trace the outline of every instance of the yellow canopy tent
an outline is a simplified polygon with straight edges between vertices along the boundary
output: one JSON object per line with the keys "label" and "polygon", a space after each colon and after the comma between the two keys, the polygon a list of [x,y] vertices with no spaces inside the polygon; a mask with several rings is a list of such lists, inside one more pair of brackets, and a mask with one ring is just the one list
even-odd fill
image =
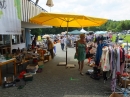
{"label": "yellow canopy tent", "polygon": [[[43,12],[39,14],[38,15],[31,18],[30,21],[30,22],[39,24],[40,25],[46,25],[60,27],[67,27],[67,37],[68,35],[68,27],[87,27],[96,26],[100,26],[108,21],[107,20],[107,19],[98,18],[94,17],[87,16],[75,14],[69,14],[69,13],[67,14],[63,13],[65,14],[59,13],[49,13]],[[66,63],[65,63],[67,66],[67,46],[66,49]]]}

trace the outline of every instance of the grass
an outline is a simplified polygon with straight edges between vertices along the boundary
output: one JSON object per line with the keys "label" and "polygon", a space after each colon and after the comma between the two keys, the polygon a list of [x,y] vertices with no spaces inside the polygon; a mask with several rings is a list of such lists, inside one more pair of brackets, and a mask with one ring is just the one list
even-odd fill
{"label": "grass", "polygon": [[[127,40],[129,44],[130,42],[130,35],[126,34],[128,35],[120,35],[118,36],[124,38],[124,42],[127,42]],[[113,35],[112,40],[114,42],[115,42],[116,36],[117,35]],[[126,36],[125,38],[123,37]]]}

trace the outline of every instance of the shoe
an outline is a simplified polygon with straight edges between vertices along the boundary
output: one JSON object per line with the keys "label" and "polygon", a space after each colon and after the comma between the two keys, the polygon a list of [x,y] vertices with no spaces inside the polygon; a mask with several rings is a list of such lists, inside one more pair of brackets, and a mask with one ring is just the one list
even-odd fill
{"label": "shoe", "polygon": [[79,73],[83,76],[84,76],[84,73]]}

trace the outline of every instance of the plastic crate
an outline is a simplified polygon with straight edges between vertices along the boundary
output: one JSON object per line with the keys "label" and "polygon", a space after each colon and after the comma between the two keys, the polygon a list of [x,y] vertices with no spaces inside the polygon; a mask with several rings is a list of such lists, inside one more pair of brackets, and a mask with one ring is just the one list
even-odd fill
{"label": "plastic crate", "polygon": [[43,68],[45,66],[43,65],[39,65],[39,68]]}
{"label": "plastic crate", "polygon": [[24,78],[23,76],[24,81],[32,81],[33,79],[33,75],[29,73],[24,74]]}

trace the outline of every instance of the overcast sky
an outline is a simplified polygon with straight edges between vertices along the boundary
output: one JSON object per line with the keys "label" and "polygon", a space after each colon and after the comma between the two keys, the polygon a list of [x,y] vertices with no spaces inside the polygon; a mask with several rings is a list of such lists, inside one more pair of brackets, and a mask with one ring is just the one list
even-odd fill
{"label": "overcast sky", "polygon": [[[84,14],[82,15],[92,16],[96,17],[109,19],[114,20],[130,20],[130,0],[52,0],[54,4],[55,5],[51,8],[51,12],[56,12],[69,13],[67,12],[71,13]],[[43,8],[49,12],[50,12],[50,7],[46,6],[46,4],[47,0],[39,0],[38,5],[39,5]],[[37,0],[32,0],[35,1]]]}

